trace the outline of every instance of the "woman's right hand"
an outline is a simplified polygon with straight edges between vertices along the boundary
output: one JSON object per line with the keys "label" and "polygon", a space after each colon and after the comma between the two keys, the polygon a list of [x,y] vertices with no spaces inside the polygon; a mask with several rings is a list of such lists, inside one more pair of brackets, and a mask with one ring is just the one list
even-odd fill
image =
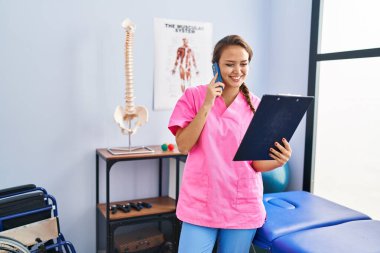
{"label": "woman's right hand", "polygon": [[220,82],[215,82],[217,78],[218,74],[217,72],[214,77],[211,81],[208,86],[204,103],[205,106],[211,106],[211,108],[214,104],[215,98],[222,95],[223,90],[225,86],[224,83]]}

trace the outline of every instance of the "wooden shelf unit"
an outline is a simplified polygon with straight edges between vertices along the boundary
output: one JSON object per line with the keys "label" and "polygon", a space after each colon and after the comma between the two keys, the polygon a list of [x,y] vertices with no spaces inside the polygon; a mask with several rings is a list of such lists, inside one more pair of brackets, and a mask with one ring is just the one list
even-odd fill
{"label": "wooden shelf unit", "polygon": [[[176,201],[172,198],[165,196],[163,197],[149,198],[143,199],[129,200],[125,201],[111,202],[110,205],[119,204],[126,204],[132,202],[136,203],[139,201],[146,202],[152,204],[152,208],[144,208],[139,211],[132,208],[130,212],[125,213],[119,209],[115,214],[110,213],[110,221],[139,217],[144,216],[154,215],[158,214],[171,213],[175,212],[176,208]],[[96,205],[105,219],[106,217],[106,204],[105,203],[101,204]]]}
{"label": "wooden shelf unit", "polygon": [[[113,252],[114,246],[114,232],[117,227],[146,222],[167,220],[171,220],[173,224],[173,233],[175,234],[176,244],[178,244],[178,232],[176,228],[178,227],[178,221],[175,216],[176,204],[176,200],[167,196],[162,196],[162,165],[163,159],[176,159],[176,199],[178,199],[179,185],[179,165],[180,161],[184,162],[186,159],[186,155],[181,154],[178,150],[168,151],[162,151],[160,145],[153,145],[148,148],[154,149],[154,153],[131,154],[113,155],[106,148],[96,149],[96,208],[102,219],[106,224],[106,252],[109,253]],[[132,200],[128,200],[115,202],[110,203],[110,174],[112,166],[117,162],[139,160],[146,160],[149,159],[158,159],[159,163],[158,167],[159,171],[159,183],[158,196],[150,198]],[[144,208],[139,211],[133,209],[129,212],[125,213],[119,210],[113,215],[109,209],[112,204],[125,204],[129,202],[137,202],[139,201],[147,202],[152,204],[152,208]],[[99,203],[99,187],[100,177],[99,179],[100,170],[99,163],[100,159],[105,160],[106,178],[106,190],[105,194],[106,198],[106,203]],[[104,250],[99,248],[100,231],[99,226],[100,219],[97,216],[96,223],[96,234],[97,252],[100,252]]]}

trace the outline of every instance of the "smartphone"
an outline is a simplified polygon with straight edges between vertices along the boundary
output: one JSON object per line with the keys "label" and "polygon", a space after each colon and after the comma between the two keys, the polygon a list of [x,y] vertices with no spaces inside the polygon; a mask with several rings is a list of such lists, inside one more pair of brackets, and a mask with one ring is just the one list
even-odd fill
{"label": "smartphone", "polygon": [[216,74],[217,72],[218,74],[217,78],[215,82],[223,82],[219,67],[217,63],[218,62],[214,62],[212,66],[213,72],[214,77]]}

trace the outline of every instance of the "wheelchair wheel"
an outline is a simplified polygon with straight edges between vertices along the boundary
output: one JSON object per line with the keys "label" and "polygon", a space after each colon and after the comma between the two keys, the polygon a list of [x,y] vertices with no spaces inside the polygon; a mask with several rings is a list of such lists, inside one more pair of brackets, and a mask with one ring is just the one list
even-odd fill
{"label": "wheelchair wheel", "polygon": [[30,253],[30,252],[27,247],[26,247],[21,243],[13,239],[6,237],[0,236],[0,253]]}

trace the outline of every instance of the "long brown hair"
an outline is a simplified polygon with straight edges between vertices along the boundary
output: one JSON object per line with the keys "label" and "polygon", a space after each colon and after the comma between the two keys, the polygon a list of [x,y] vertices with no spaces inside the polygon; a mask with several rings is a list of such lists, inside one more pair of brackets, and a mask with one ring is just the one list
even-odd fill
{"label": "long brown hair", "polygon": [[[248,61],[250,62],[252,58],[253,54],[253,52],[251,48],[247,42],[241,37],[238,35],[230,35],[223,38],[218,42],[217,43],[214,48],[212,60],[212,63],[216,63],[215,62],[219,63],[220,58],[223,51],[226,47],[235,45],[241,47],[247,51],[249,56]],[[250,97],[249,90],[245,83],[241,83],[243,84],[239,87],[240,90],[244,96],[249,106],[253,113],[255,113],[255,109],[252,104]]]}

